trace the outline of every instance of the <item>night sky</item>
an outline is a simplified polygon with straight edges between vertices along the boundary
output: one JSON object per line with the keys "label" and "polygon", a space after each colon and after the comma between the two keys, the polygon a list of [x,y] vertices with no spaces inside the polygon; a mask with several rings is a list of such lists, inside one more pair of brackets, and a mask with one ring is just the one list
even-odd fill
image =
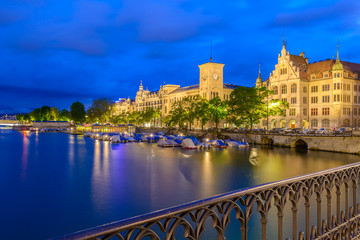
{"label": "night sky", "polygon": [[35,108],[45,105],[68,109],[73,101],[79,101],[89,106],[94,98],[104,97],[115,100],[122,96],[134,98],[140,82],[151,91],[157,90],[164,82],[184,86],[198,84],[198,65],[209,61],[211,40],[213,44],[213,62],[225,63],[224,74],[224,82],[247,86],[254,84],[258,74],[258,64],[261,63],[263,80],[267,78],[273,69],[281,49],[284,34],[287,42],[287,48],[291,54],[298,54],[304,51],[310,62],[336,57],[336,46],[339,38],[340,46],[340,59],[360,63],[360,0],[333,1],[329,0],[314,1],[306,0],[267,1],[206,0],[109,0],[105,1],[67,0],[1,0],[0,15],[0,113],[28,112]]}

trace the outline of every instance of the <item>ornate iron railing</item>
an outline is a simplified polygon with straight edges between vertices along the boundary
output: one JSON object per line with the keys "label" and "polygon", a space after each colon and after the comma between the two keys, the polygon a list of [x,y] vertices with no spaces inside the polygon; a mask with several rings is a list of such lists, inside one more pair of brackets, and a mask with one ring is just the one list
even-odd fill
{"label": "ornate iron railing", "polygon": [[[269,210],[272,206],[277,214],[277,239],[284,239],[284,214],[290,214],[292,218],[292,239],[359,239],[360,229],[360,206],[357,199],[360,173],[360,163],[348,165],[284,180],[236,191],[206,199],[132,218],[108,224],[55,239],[153,239],[174,239],[181,232],[180,238],[195,240],[200,239],[206,229],[205,222],[210,219],[212,223],[212,227],[216,229],[216,235],[211,238],[225,239],[225,231],[230,222],[232,216],[241,223],[237,226],[241,232],[241,239],[253,239],[249,234],[249,223],[255,211],[259,212],[261,235],[263,240],[267,239],[267,227]],[[304,215],[305,226],[301,230],[298,220],[300,213]],[[310,207],[316,208],[316,212],[312,212],[316,219],[311,219]],[[291,207],[291,211],[284,212],[285,207]],[[314,226],[310,225],[311,221],[316,222]],[[322,207],[326,210],[322,213]]]}

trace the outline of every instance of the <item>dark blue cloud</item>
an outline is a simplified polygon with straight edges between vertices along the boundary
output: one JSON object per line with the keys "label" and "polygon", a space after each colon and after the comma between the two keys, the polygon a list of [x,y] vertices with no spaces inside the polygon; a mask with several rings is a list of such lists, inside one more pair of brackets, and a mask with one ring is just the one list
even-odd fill
{"label": "dark blue cloud", "polygon": [[151,90],[156,90],[164,83],[180,84],[184,86],[198,83],[198,65],[209,61],[211,40],[213,44],[213,61],[224,63],[224,82],[248,86],[252,86],[257,76],[259,62],[262,66],[262,75],[265,80],[273,69],[281,48],[284,28],[290,54],[298,54],[305,51],[311,62],[336,56],[336,44],[339,37],[341,45],[340,55],[344,60],[360,62],[360,58],[353,49],[359,49],[359,3],[354,0],[328,0],[310,1],[286,0],[275,2],[267,1],[173,0],[125,0],[121,1],[79,0],[3,0],[0,12],[0,90],[0,112],[14,112],[23,111],[45,105],[67,108],[76,100],[89,104],[93,98],[104,97],[115,99],[122,97],[134,97],[140,81]]}

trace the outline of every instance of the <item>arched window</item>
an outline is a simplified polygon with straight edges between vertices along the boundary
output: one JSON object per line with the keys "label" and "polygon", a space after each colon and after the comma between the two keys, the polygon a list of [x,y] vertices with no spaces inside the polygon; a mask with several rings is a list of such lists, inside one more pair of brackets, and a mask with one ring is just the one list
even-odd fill
{"label": "arched window", "polygon": [[322,127],[326,128],[324,127],[330,127],[330,120],[326,119],[325,119],[323,120],[322,121]]}
{"label": "arched window", "polygon": [[291,93],[296,93],[297,91],[297,86],[294,82],[291,86]]}
{"label": "arched window", "polygon": [[281,88],[281,94],[287,94],[287,86],[286,85],[282,85]]}
{"label": "arched window", "polygon": [[345,119],[343,122],[343,126],[346,127],[350,127],[350,120],[349,119]]}
{"label": "arched window", "polygon": [[337,78],[340,78],[340,73],[337,73]]}
{"label": "arched window", "polygon": [[318,127],[318,120],[317,119],[313,119],[312,121],[311,119],[311,128],[314,128]]}
{"label": "arched window", "polygon": [[276,85],[273,89],[274,95],[278,95],[278,87]]}

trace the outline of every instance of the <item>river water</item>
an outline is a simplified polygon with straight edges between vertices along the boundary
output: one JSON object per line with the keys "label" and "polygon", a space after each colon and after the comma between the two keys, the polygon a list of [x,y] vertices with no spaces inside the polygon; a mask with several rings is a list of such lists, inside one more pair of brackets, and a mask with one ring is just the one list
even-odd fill
{"label": "river water", "polygon": [[74,136],[61,133],[33,133],[8,130],[0,130],[0,181],[1,203],[0,233],[1,239],[46,239],[160,209],[255,185],[322,170],[359,161],[359,157],[355,155],[312,151],[298,152],[289,149],[252,147],[248,149],[196,150],[185,150],[177,148],[160,148],[156,144],[142,143],[112,144],[78,136]]}

